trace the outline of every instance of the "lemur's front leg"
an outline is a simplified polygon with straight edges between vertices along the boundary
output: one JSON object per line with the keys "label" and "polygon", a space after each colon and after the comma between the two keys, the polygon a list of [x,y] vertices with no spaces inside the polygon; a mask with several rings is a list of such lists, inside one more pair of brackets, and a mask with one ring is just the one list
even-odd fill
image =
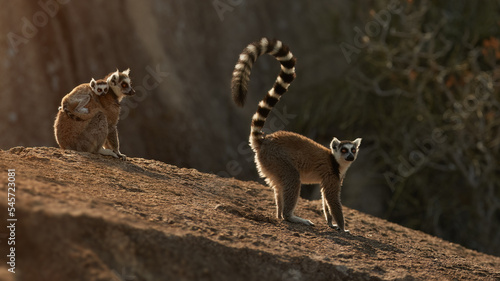
{"label": "lemur's front leg", "polygon": [[[323,200],[323,205],[324,211],[328,226],[343,232],[348,232],[350,231],[345,229],[344,219],[341,201],[340,196],[341,185],[340,181],[333,178],[328,178],[323,180],[321,184],[321,189]],[[336,221],[336,225],[333,224],[332,218]]]}
{"label": "lemur's front leg", "polygon": [[126,155],[122,154],[119,150],[119,142],[118,133],[116,125],[108,127],[108,135],[106,141],[104,145],[105,148],[110,149],[121,159],[126,161]]}

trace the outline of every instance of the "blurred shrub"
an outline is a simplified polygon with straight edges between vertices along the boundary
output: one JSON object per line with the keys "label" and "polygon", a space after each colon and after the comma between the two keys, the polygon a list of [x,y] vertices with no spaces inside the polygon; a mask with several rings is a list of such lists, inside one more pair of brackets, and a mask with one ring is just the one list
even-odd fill
{"label": "blurred shrub", "polygon": [[[363,142],[373,148],[369,157],[378,173],[383,176],[391,193],[387,206],[386,217],[395,222],[439,236],[488,253],[500,255],[500,166],[500,97],[499,93],[500,65],[500,32],[498,15],[500,10],[499,1],[450,1],[378,1],[365,20],[366,25],[360,25],[340,46],[350,66],[346,79],[314,91],[322,107],[313,111],[305,103],[301,105],[309,116],[307,123],[298,125],[318,138],[331,138],[331,128],[362,132]],[[378,30],[373,22],[380,22]],[[325,117],[324,111],[332,113]]]}

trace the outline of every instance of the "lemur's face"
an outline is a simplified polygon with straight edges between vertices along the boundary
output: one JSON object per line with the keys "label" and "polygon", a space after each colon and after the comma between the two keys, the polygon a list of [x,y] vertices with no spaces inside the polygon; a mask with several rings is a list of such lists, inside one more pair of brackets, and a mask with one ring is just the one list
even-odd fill
{"label": "lemur's face", "polygon": [[336,138],[334,138],[331,143],[331,149],[334,156],[337,161],[337,162],[341,163],[341,161],[350,162],[354,161],[357,157],[359,148],[361,142],[361,138],[357,138],[356,140],[352,141],[340,141]]}
{"label": "lemur's face", "polygon": [[93,78],[89,84],[89,85],[94,93],[99,96],[104,95],[108,92],[109,88],[109,86],[107,82],[103,80],[94,80]]}
{"label": "lemur's face", "polygon": [[108,84],[105,82],[101,82],[103,83],[98,83],[94,89],[93,89],[96,94],[100,96],[100,95],[104,95],[108,92],[109,88]]}
{"label": "lemur's face", "polygon": [[[134,88],[133,90],[131,79],[127,76],[128,77],[124,77],[120,82],[119,80],[119,86],[121,90],[122,93],[126,95],[134,95],[135,93]],[[121,76],[120,78],[122,78]]]}
{"label": "lemur's face", "polygon": [[114,73],[108,78],[108,84],[112,87],[116,94],[123,96],[124,95],[130,96],[135,94],[135,90],[133,89],[131,80],[129,76],[130,70],[131,69],[128,69],[120,73],[118,70]]}

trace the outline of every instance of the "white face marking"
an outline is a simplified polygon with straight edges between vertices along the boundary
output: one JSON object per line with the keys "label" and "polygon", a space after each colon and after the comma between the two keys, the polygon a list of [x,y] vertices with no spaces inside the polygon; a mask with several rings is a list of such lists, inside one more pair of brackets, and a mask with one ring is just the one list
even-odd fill
{"label": "white face marking", "polygon": [[354,144],[341,144],[339,148],[338,152],[342,157],[344,160],[349,161],[354,161],[355,157],[357,153],[357,150]]}
{"label": "white face marking", "polygon": [[331,149],[334,156],[339,166],[340,177],[343,178],[348,169],[352,163],[357,157],[358,149],[358,145],[355,144],[360,142],[341,143],[338,139],[334,138],[331,144]]}
{"label": "white face marking", "polygon": [[332,153],[334,154],[335,158],[339,164],[346,164],[350,165],[357,157],[358,151],[358,145],[356,144],[360,143],[360,138],[358,142],[357,139],[356,142],[345,143],[341,143],[338,139],[334,139],[332,142],[331,147]]}
{"label": "white face marking", "polygon": [[127,93],[129,93],[132,88],[131,85],[130,87],[131,82],[129,78],[127,78],[122,81],[120,87],[121,85],[122,92]]}
{"label": "white face marking", "polygon": [[132,95],[135,93],[131,84],[131,79],[128,77],[124,78],[120,81],[117,81],[117,85],[116,86],[112,86],[115,93],[121,97],[122,97],[125,95]]}
{"label": "white face marking", "polygon": [[107,93],[109,89],[109,87],[107,83],[105,82],[97,82],[92,89],[95,94],[98,95],[103,95]]}

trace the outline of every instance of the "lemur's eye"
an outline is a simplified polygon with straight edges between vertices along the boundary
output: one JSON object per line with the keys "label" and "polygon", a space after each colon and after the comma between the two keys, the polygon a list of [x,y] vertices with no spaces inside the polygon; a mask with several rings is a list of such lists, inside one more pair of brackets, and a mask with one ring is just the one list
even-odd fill
{"label": "lemur's eye", "polygon": [[356,148],[352,148],[351,151],[352,153],[356,153]]}
{"label": "lemur's eye", "polygon": [[342,148],[341,151],[341,153],[346,153],[349,151],[345,148]]}
{"label": "lemur's eye", "polygon": [[103,89],[99,88],[97,90],[99,93],[103,91],[101,90]]}
{"label": "lemur's eye", "polygon": [[122,88],[127,88],[128,86],[128,84],[126,83],[122,83]]}

